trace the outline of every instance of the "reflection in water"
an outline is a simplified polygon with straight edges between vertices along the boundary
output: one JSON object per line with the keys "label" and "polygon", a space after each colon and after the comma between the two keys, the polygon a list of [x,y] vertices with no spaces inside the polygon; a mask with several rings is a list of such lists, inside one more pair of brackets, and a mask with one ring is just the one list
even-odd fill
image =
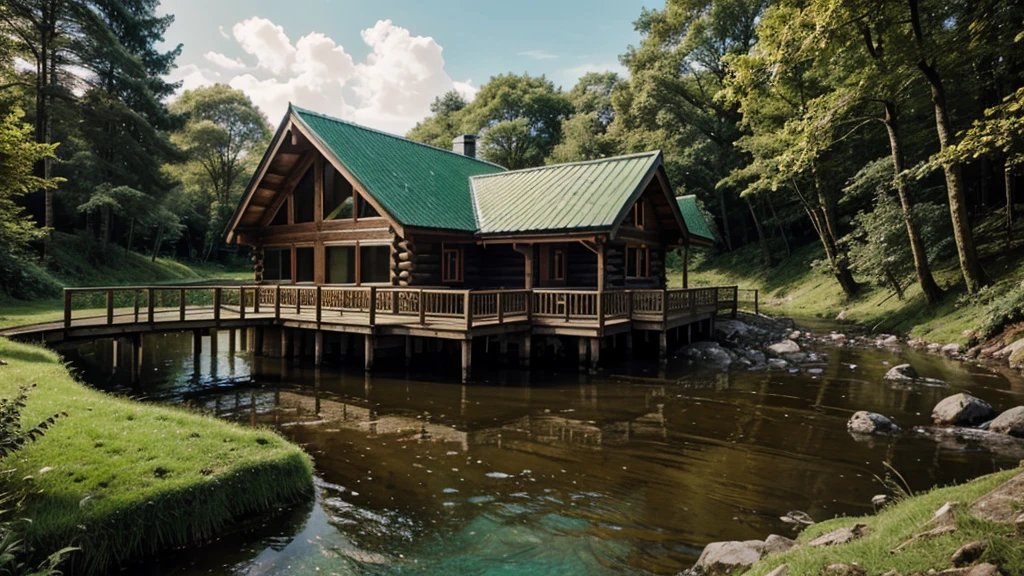
{"label": "reflection in water", "polygon": [[[275,427],[315,457],[318,498],[257,530],[227,538],[190,554],[189,562],[144,567],[147,574],[278,574],[320,571],[342,574],[600,574],[604,573],[673,574],[692,561],[703,545],[714,540],[760,538],[790,529],[777,518],[788,510],[801,509],[817,519],[870,512],[870,497],[882,490],[873,476],[884,474],[883,462],[891,462],[915,490],[958,481],[1018,463],[1022,452],[991,453],[980,446],[937,442],[916,432],[895,438],[854,439],[844,428],[851,412],[863,409],[889,414],[905,427],[927,424],[932,405],[953,391],[968,390],[1002,409],[1024,403],[1024,383],[974,367],[911,352],[843,349],[829,350],[818,374],[765,372],[707,373],[680,361],[665,368],[639,363],[609,367],[609,376],[494,371],[484,383],[461,385],[437,381],[430,372],[366,376],[356,368],[313,369],[278,359],[251,358],[241,339],[222,333],[193,360],[191,335],[148,336],[144,343],[140,386],[123,369],[131,348],[100,341],[68,352],[86,381],[102,388],[154,401],[180,403],[246,425]],[[881,379],[889,364],[911,361],[922,375],[953,383],[942,387],[893,387]]]}

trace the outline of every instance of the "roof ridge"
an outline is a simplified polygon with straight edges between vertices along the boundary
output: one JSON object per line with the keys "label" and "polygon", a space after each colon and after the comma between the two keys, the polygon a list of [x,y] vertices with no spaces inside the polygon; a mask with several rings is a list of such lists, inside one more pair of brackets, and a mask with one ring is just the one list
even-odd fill
{"label": "roof ridge", "polygon": [[495,163],[441,148],[413,140],[408,138],[339,118],[309,109],[297,106],[289,102],[289,110],[309,114],[324,119],[340,123],[395,139],[427,148],[434,151],[438,151],[465,159],[500,168],[507,171],[507,168]]}
{"label": "roof ridge", "polygon": [[658,156],[662,154],[660,150],[649,151],[609,157],[589,160],[573,162],[567,162],[556,164],[539,166],[514,170],[507,170],[504,172],[471,176],[470,179],[485,178],[494,176],[518,174],[530,172],[564,167],[569,166],[578,166],[604,162],[625,160],[635,158],[647,156]]}

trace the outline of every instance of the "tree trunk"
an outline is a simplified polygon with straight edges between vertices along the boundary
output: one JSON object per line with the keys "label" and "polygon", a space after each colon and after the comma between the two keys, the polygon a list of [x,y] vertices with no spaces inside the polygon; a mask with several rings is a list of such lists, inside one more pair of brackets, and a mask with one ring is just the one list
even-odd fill
{"label": "tree trunk", "polygon": [[[944,162],[942,166],[947,188],[947,193],[955,241],[957,246],[961,270],[969,294],[992,282],[980,266],[967,210],[961,164],[957,163]],[[940,76],[935,68],[925,58],[925,44],[918,6],[918,0],[908,0],[910,9],[911,23],[919,51],[923,55],[916,65],[930,86],[940,150],[945,151],[954,141],[944,87]]]}
{"label": "tree trunk", "polygon": [[162,243],[164,231],[164,226],[160,224],[155,240],[151,258],[151,262],[155,263],[160,247]]}
{"label": "tree trunk", "polygon": [[901,285],[899,281],[892,272],[889,267],[884,267],[884,273],[886,278],[895,292],[897,296],[898,300],[904,300],[904,292]]}
{"label": "tree trunk", "polygon": [[732,251],[733,249],[731,236],[724,194],[723,189],[718,189],[716,193],[718,201],[722,226],[723,237],[728,251]]}
{"label": "tree trunk", "polygon": [[891,102],[884,102],[885,116],[884,121],[889,137],[894,173],[894,181],[901,206],[903,218],[906,227],[912,253],[916,276],[928,303],[935,304],[942,298],[942,291],[933,278],[927,258],[923,243],[918,234],[912,218],[911,202],[908,196],[903,174],[904,169],[903,164],[901,144],[898,128],[898,118],[895,104]]}
{"label": "tree trunk", "polygon": [[131,247],[133,240],[135,224],[135,219],[136,218],[132,217],[130,223],[129,234],[125,249],[124,257],[127,258],[129,255]]}
{"label": "tree trunk", "polygon": [[1005,210],[1005,222],[1007,230],[1006,239],[1007,250],[1012,248],[1013,243],[1014,209],[1013,186],[1014,166],[1008,161],[1004,163],[1004,182],[1006,203]]}
{"label": "tree trunk", "polygon": [[108,245],[110,235],[111,217],[111,210],[109,206],[103,206],[101,209],[101,248],[105,251]]}
{"label": "tree trunk", "polygon": [[753,203],[748,196],[745,199],[753,219],[756,231],[758,237],[758,241],[762,255],[762,262],[765,267],[770,267],[772,263],[770,250],[769,250],[760,220],[756,213]]}
{"label": "tree trunk", "polygon": [[812,205],[800,190],[793,178],[792,185],[810,220],[815,231],[823,245],[831,271],[847,297],[852,297],[858,292],[860,287],[853,277],[844,254],[841,258],[837,253],[835,244],[828,236],[821,207],[817,205]]}
{"label": "tree trunk", "polygon": [[845,252],[839,248],[838,239],[838,234],[835,216],[835,203],[831,196],[827,194],[821,181],[816,162],[811,161],[811,168],[812,175],[819,206],[819,232],[826,246],[826,250],[834,275],[848,297],[856,295],[860,291],[860,286],[853,277]]}

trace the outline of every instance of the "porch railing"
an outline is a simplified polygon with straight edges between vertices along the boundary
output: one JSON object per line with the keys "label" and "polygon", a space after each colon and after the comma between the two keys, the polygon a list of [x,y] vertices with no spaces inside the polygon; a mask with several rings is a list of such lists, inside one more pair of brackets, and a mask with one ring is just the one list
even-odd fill
{"label": "porch railing", "polygon": [[741,303],[751,302],[757,311],[757,291],[741,291],[736,286],[662,290],[558,290],[554,289],[486,290],[464,290],[416,288],[269,285],[253,286],[203,286],[167,286],[68,288],[64,290],[64,327],[166,322],[243,320],[247,318],[292,319],[321,323],[326,322],[358,323],[373,326],[380,323],[421,324],[444,322],[469,328],[477,324],[527,322],[535,318],[552,321],[604,324],[619,321],[664,321],[681,316],[736,312]]}

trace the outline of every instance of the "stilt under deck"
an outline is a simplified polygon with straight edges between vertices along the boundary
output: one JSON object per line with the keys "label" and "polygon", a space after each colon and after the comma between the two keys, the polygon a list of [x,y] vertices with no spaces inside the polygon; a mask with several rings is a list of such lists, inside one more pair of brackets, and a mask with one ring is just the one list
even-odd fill
{"label": "stilt under deck", "polygon": [[[302,355],[307,333],[311,332],[311,353],[318,366],[323,361],[325,333],[342,333],[346,345],[352,334],[363,336],[365,369],[372,370],[377,341],[404,339],[407,360],[422,341],[451,340],[460,341],[463,381],[471,379],[473,339],[494,337],[501,343],[518,342],[521,364],[529,365],[532,335],[578,337],[581,367],[596,368],[605,336],[622,335],[625,348],[632,351],[634,331],[656,335],[661,358],[666,357],[669,334],[705,321],[710,329],[718,313],[736,314],[739,292],[735,286],[703,288],[649,290],[470,290],[316,286],[164,286],[64,289],[64,321],[0,330],[0,336],[56,342],[68,340],[133,337],[148,333],[193,331],[196,352],[200,351],[202,334],[211,330],[253,328],[256,352],[273,347],[281,356]],[[281,327],[279,345],[266,341],[267,327]]]}

